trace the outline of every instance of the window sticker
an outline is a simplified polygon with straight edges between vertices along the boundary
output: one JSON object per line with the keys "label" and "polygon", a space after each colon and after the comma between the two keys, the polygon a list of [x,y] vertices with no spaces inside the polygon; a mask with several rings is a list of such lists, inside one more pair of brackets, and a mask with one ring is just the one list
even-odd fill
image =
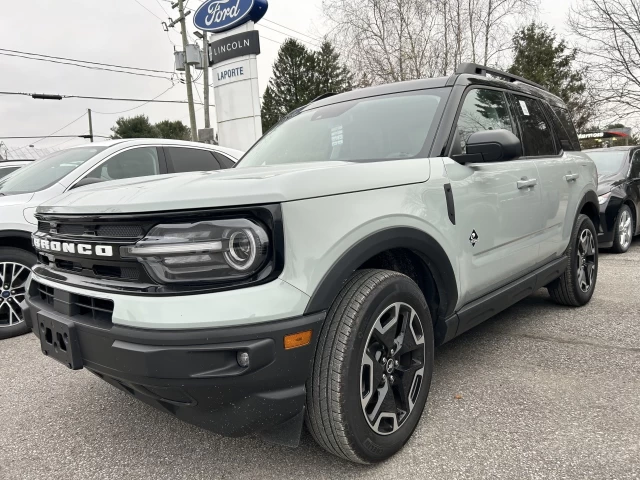
{"label": "window sticker", "polygon": [[530,116],[530,114],[525,101],[521,100],[519,100],[519,103],[522,111],[525,116]]}
{"label": "window sticker", "polygon": [[333,127],[331,130],[331,135],[332,147],[338,146],[343,144],[343,129],[342,125],[338,125],[340,126]]}

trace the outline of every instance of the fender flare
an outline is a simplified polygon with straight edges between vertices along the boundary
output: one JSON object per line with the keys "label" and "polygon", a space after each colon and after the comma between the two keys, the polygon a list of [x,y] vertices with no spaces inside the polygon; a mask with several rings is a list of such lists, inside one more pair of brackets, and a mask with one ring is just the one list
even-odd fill
{"label": "fender flare", "polygon": [[586,192],[581,201],[579,205],[576,213],[576,217],[582,210],[586,204],[592,204],[595,209],[596,214],[594,219],[592,219],[596,228],[596,231],[599,231],[600,220],[599,215],[599,204],[598,197],[595,191],[591,190]]}
{"label": "fender flare", "polygon": [[396,248],[406,248],[419,255],[431,272],[435,280],[440,298],[440,315],[446,317],[453,313],[458,297],[458,292],[456,278],[453,268],[442,246],[430,235],[420,230],[409,227],[395,227],[376,232],[350,247],[332,266],[325,274],[313,293],[305,311],[305,315],[322,311],[328,310],[342,288],[354,271],[371,258],[382,252]]}
{"label": "fender flare", "polygon": [[18,230],[0,230],[0,238],[14,237],[18,237],[31,241],[31,233],[29,232]]}

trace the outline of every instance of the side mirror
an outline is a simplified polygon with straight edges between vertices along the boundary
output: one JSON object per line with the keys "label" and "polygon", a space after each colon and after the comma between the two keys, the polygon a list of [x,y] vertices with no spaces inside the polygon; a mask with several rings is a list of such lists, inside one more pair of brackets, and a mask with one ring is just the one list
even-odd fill
{"label": "side mirror", "polygon": [[97,178],[85,177],[74,185],[73,185],[72,189],[74,189],[80,187],[97,183],[100,183],[106,181],[103,179]]}
{"label": "side mirror", "polygon": [[519,139],[512,132],[502,129],[496,130],[488,130],[476,132],[471,135],[467,141],[466,146],[467,154],[455,155],[451,158],[461,163],[475,163],[498,162],[513,160],[522,156],[522,145]]}

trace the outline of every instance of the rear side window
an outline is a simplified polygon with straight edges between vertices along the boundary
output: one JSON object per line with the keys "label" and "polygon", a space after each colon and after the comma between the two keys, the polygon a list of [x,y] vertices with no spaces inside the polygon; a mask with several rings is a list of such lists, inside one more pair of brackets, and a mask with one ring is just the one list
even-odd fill
{"label": "rear side window", "polygon": [[452,151],[452,155],[466,153],[466,144],[470,136],[474,133],[480,131],[503,129],[514,132],[513,124],[505,94],[501,91],[488,89],[473,89],[468,92],[459,115]]}
{"label": "rear side window", "polygon": [[[563,127],[567,137],[567,141],[571,144],[571,148],[567,148],[563,145],[564,150],[580,151],[581,148],[578,137],[569,112],[568,110],[557,106],[553,106],[552,109],[555,114]],[[556,130],[560,131],[560,129],[556,126]],[[562,136],[560,136],[562,142]]]}
{"label": "rear side window", "polygon": [[220,170],[220,165],[211,151],[198,149],[173,147],[165,147],[168,152],[175,171],[177,173],[200,171]]}
{"label": "rear side window", "polygon": [[214,154],[217,159],[219,163],[221,168],[224,169],[232,168],[235,166],[235,162],[225,155],[220,153],[221,152],[215,152]]}
{"label": "rear side window", "polygon": [[544,112],[542,105],[539,100],[514,94],[517,114],[519,118],[522,131],[522,139],[524,154],[526,156],[553,156],[559,154],[559,146],[556,146],[550,126]]}
{"label": "rear side window", "polygon": [[155,147],[142,147],[127,150],[114,156],[88,174],[86,177],[100,179],[105,181],[135,178],[145,176],[152,176],[160,174],[160,168],[157,150]]}

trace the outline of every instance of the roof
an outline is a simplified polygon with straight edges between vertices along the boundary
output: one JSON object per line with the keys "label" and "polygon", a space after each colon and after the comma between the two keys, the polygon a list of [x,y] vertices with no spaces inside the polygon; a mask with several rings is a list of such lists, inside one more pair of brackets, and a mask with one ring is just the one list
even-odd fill
{"label": "roof", "polygon": [[[346,101],[388,94],[397,93],[459,85],[480,84],[502,88],[543,98],[551,104],[566,108],[562,100],[540,86],[519,77],[510,75],[505,72],[499,72],[505,76],[512,77],[512,82],[501,78],[469,73],[457,73],[450,76],[397,82],[359,89],[323,98],[306,106],[305,108],[314,108]],[[493,74],[491,69],[487,69],[489,74]]]}
{"label": "roof", "polygon": [[197,142],[156,138],[133,138],[131,139],[116,139],[91,143],[72,147],[70,149],[76,148],[97,147],[112,147],[117,145],[126,146],[146,145],[169,146],[173,146],[196,147],[209,149],[227,154],[235,159],[239,159],[244,153],[242,151],[226,147]]}

